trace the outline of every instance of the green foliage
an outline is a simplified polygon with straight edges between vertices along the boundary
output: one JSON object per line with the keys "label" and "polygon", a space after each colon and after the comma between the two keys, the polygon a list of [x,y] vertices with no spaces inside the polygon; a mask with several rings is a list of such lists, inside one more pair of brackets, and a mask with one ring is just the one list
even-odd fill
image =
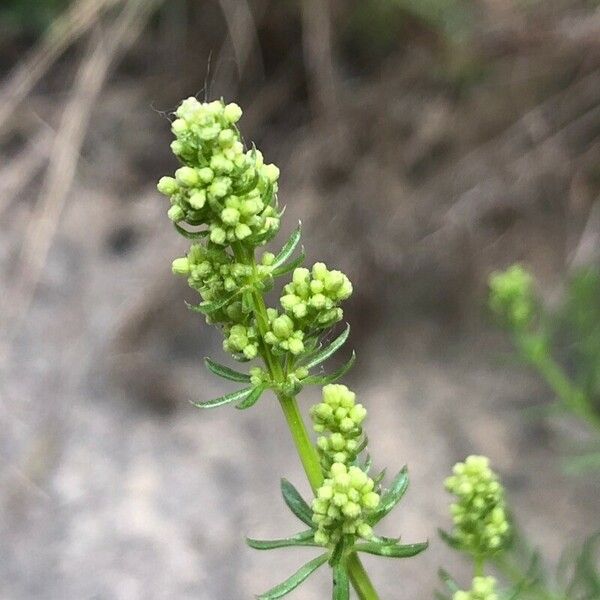
{"label": "green foliage", "polygon": [[491,274],[490,283],[490,307],[500,322],[511,334],[520,358],[535,369],[558,398],[553,407],[564,413],[570,413],[585,422],[596,435],[592,443],[566,465],[572,473],[600,467],[600,274],[595,269],[582,269],[568,282],[565,301],[556,311],[548,312],[535,295],[533,278],[522,266],[514,265],[504,272]]}
{"label": "green foliage", "polygon": [[[318,546],[326,551],[304,565],[290,577],[259,597],[270,600],[287,595],[327,561],[332,568],[332,597],[339,599],[349,598],[350,580],[362,600],[376,599],[376,593],[357,557],[358,551],[389,558],[409,558],[425,550],[427,543],[401,545],[398,540],[375,536],[372,527],[396,505],[406,490],[407,477],[405,469],[393,482],[390,490],[382,490],[383,472],[375,478],[369,477],[370,456],[362,457],[368,443],[361,427],[367,412],[346,386],[335,384],[354,364],[355,353],[333,373],[323,373],[321,365],[343,346],[349,335],[349,326],[331,340],[334,328],[343,318],[342,302],[352,296],[352,285],[347,276],[318,262],[309,269],[302,267],[304,251],[297,252],[302,234],[298,225],[278,253],[263,252],[257,261],[256,250],[274,238],[281,224],[277,196],[279,169],[274,165],[266,164],[257,148],[246,149],[236,124],[243,114],[239,106],[221,101],[202,103],[190,97],[178,107],[171,127],[176,138],[170,147],[182,163],[173,176],[161,177],[157,189],[170,199],[167,213],[179,234],[193,242],[185,256],[174,259],[171,267],[175,275],[186,277],[190,287],[200,295],[201,301],[190,309],[204,315],[207,322],[220,328],[224,336],[223,349],[239,362],[258,361],[246,373],[207,358],[204,363],[213,374],[244,386],[215,399],[192,402],[197,408],[211,408],[231,404],[240,409],[251,408],[269,389],[275,393],[283,410],[315,496],[309,505],[289,482],[282,479],[281,490],[287,506],[309,529],[287,537],[270,540],[247,539],[250,546],[262,550],[301,546]],[[313,446],[294,398],[305,385],[323,385],[323,401],[310,410],[315,430],[320,436]],[[266,306],[265,297],[278,279],[291,272],[291,280],[283,286],[278,308]]]}

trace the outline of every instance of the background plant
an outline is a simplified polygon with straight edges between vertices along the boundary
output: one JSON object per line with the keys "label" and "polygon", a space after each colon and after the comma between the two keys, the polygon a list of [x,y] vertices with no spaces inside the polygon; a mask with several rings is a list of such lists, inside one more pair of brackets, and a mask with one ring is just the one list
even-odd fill
{"label": "background plant", "polygon": [[547,412],[572,415],[584,423],[591,431],[593,438],[590,448],[583,448],[579,455],[569,461],[568,468],[577,471],[600,467],[600,274],[593,268],[584,269],[574,275],[567,284],[564,303],[554,311],[547,310],[536,293],[533,276],[520,265],[514,265],[504,272],[494,273],[490,279],[490,308],[510,333],[520,359],[536,371],[556,396],[556,401],[543,408]]}
{"label": "background plant", "polygon": [[[440,529],[440,536],[450,547],[467,556],[473,565],[473,576],[469,590],[465,590],[446,570],[440,570],[439,575],[447,591],[435,594],[442,600],[591,600],[600,596],[600,534],[593,534],[581,544],[569,544],[553,573],[545,567],[539,550],[533,548],[516,525],[507,505],[503,487],[498,477],[489,467],[489,460],[482,456],[469,456],[465,461],[454,466],[453,473],[445,482],[446,490],[455,496],[455,501],[449,506],[454,528],[448,533]],[[501,581],[495,579],[499,574]]]}

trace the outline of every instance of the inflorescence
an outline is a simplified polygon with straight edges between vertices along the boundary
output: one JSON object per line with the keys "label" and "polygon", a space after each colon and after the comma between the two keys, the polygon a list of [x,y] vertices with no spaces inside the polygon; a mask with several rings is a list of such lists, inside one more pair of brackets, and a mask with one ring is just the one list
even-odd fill
{"label": "inflorescence", "polygon": [[452,538],[461,549],[476,557],[489,557],[503,548],[510,537],[510,528],[506,513],[504,494],[504,490],[495,473],[490,469],[488,457],[480,456],[469,456],[464,463],[457,463],[453,469],[453,474],[445,482],[446,490],[456,496],[456,501],[450,506],[453,520]]}
{"label": "inflorescence", "polygon": [[311,411],[315,432],[329,434],[319,436],[317,443],[325,479],[323,485],[317,490],[317,497],[313,503],[313,519],[319,528],[314,541],[323,545],[336,544],[343,535],[357,535],[368,540],[373,534],[371,526],[365,521],[365,514],[377,508],[380,501],[380,495],[375,491],[375,482],[359,466],[355,465],[357,455],[364,446],[361,425],[368,413],[362,405],[355,402],[355,394],[343,385],[330,384],[323,388],[323,401],[313,406]]}
{"label": "inflorescence", "polygon": [[458,591],[454,593],[453,600],[498,600],[498,595],[496,591],[496,581],[494,577],[489,576],[487,577],[480,576],[473,578],[471,590],[467,591]]}

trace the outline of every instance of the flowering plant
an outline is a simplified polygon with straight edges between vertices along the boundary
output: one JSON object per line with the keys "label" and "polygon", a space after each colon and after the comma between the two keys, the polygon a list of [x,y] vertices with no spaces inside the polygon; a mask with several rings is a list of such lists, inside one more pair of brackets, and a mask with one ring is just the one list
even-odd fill
{"label": "flowering plant", "polygon": [[[186,277],[190,286],[200,294],[201,302],[188,308],[204,315],[207,323],[218,326],[224,334],[223,349],[241,363],[258,360],[246,373],[206,358],[207,369],[223,378],[243,385],[240,389],[215,399],[193,402],[200,409],[232,404],[239,409],[249,409],[270,389],[277,397],[315,497],[308,503],[290,483],[282,479],[281,490],[286,504],[306,528],[292,536],[275,540],[247,539],[250,546],[261,550],[310,545],[321,552],[287,580],[258,597],[265,599],[280,598],[297,587],[318,568],[326,563],[332,568],[334,600],[349,598],[351,584],[362,600],[379,598],[356,553],[398,558],[411,557],[425,550],[427,543],[400,544],[399,539],[375,535],[373,527],[394,508],[407,490],[408,474],[403,468],[386,489],[383,485],[384,472],[372,477],[363,425],[367,412],[347,387],[336,383],[355,362],[354,352],[343,366],[328,375],[321,372],[321,365],[345,344],[349,334],[348,325],[332,339],[332,328],[343,320],[342,302],[352,296],[352,286],[347,276],[320,263],[304,269],[304,251],[297,252],[301,236],[299,225],[277,254],[266,251],[257,256],[257,250],[273,239],[279,231],[282,213],[277,204],[279,168],[266,162],[256,147],[246,148],[236,124],[243,114],[238,105],[221,101],[202,103],[192,97],[183,101],[174,114],[172,150],[182,164],[172,177],[161,177],[157,189],[170,199],[168,215],[181,235],[193,241],[187,255],[173,260],[173,272]],[[323,386],[322,400],[309,411],[318,440],[313,444],[299,411],[296,396],[307,385]],[[285,284],[277,307],[266,307],[265,296],[279,278],[290,275],[292,280]]]}

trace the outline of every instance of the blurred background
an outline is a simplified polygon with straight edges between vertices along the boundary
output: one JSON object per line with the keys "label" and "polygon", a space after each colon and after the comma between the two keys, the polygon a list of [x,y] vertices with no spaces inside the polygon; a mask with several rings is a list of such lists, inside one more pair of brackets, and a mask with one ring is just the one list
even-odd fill
{"label": "blurred background", "polygon": [[[486,311],[487,279],[491,271],[521,260],[535,273],[540,295],[549,307],[561,305],[572,272],[600,264],[600,9],[594,0],[1,0],[0,11],[0,597],[8,599],[232,599],[253,597],[302,564],[296,550],[266,556],[244,546],[244,536],[279,537],[296,527],[279,496],[280,475],[309,491],[279,412],[267,398],[251,411],[197,411],[188,403],[227,391],[202,365],[206,354],[222,360],[220,336],[183,305],[194,294],[170,272],[170,261],[187,247],[168,224],[165,201],[155,190],[156,180],[177,166],[170,152],[169,112],[186,96],[237,101],[245,110],[240,129],[281,169],[280,203],[287,205],[284,235],[302,218],[308,262],[321,259],[346,271],[356,288],[346,310],[359,360],[348,381],[371,411],[367,429],[376,466],[395,471],[408,462],[412,485],[399,510],[386,521],[387,534],[402,534],[405,541],[432,540],[428,553],[399,563],[365,560],[384,598],[431,599],[440,564],[459,575],[467,569],[437,538],[436,528],[450,526],[443,481],[452,464],[470,453],[487,454],[504,479],[517,519],[549,564],[556,562],[565,546],[599,529],[600,475],[568,476],[561,465],[568,446],[586,439],[586,426],[569,419],[533,416],[527,408],[553,399],[546,385],[512,356],[509,338],[496,327]],[[328,596],[328,576],[323,571],[293,596],[310,600]],[[301,398],[304,410],[316,399],[309,391]]]}

